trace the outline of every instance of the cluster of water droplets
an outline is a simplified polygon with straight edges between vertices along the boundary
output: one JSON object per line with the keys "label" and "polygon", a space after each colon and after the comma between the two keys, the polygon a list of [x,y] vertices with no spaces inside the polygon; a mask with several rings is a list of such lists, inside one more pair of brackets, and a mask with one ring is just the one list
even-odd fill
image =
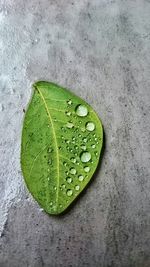
{"label": "cluster of water droplets", "polygon": [[[67,107],[65,111],[65,115],[67,119],[67,123],[63,124],[61,127],[61,141],[59,147],[59,152],[62,156],[62,163],[64,167],[64,181],[60,185],[60,189],[67,198],[64,198],[67,203],[69,202],[69,197],[76,196],[84,186],[88,177],[88,175],[92,169],[92,165],[95,160],[98,156],[98,153],[96,149],[99,142],[98,137],[96,133],[96,126],[94,122],[90,119],[90,111],[86,105],[82,104],[75,105],[71,99],[67,99]],[[53,148],[49,147],[47,151],[48,157],[47,156],[48,168],[48,174],[50,169],[53,165],[53,155],[52,157]],[[50,202],[50,208],[55,210],[55,203]],[[58,190],[56,186],[52,186],[54,191]],[[50,180],[50,175],[48,175],[48,183]],[[62,203],[58,206],[62,209]],[[55,121],[57,121],[54,117]]]}
{"label": "cluster of water droplets", "polygon": [[[92,158],[92,154],[94,154],[96,158],[98,154],[94,150],[95,154],[90,152],[90,151],[95,149],[98,143],[96,134],[95,132],[96,126],[94,122],[90,120],[87,120],[88,118],[89,111],[86,105],[81,104],[74,106],[72,101],[70,98],[67,102],[67,111],[64,112],[67,117],[69,121],[60,129],[65,133],[61,135],[62,142],[66,148],[68,157],[63,163],[63,164],[66,169],[65,173],[66,177],[63,184],[60,185],[60,189],[69,197],[73,196],[74,194],[77,195],[80,190],[83,186],[86,179],[91,170],[91,164],[93,164]],[[70,136],[67,140],[66,136]]]}

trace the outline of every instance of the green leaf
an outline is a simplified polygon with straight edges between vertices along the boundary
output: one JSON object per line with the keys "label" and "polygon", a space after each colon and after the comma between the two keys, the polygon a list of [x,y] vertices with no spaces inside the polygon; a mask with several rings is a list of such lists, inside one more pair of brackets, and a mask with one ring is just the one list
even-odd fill
{"label": "green leaf", "polygon": [[39,81],[33,85],[34,91],[25,116],[22,134],[21,155],[21,165],[26,185],[33,196],[44,210],[50,214],[60,214],[69,206],[85,187],[93,175],[98,165],[103,139],[103,134],[102,125],[95,111],[84,101],[69,91],[61,87],[49,82]]}

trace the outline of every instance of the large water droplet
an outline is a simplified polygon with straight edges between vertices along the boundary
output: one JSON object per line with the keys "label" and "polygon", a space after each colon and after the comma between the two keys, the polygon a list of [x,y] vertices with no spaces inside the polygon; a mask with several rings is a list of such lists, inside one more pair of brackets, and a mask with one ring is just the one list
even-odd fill
{"label": "large water droplet", "polygon": [[91,171],[90,170],[90,167],[86,166],[85,168],[84,166],[84,171],[87,172]]}
{"label": "large water droplet", "polygon": [[74,124],[71,122],[67,122],[66,127],[70,129],[74,127]]}
{"label": "large water droplet", "polygon": [[67,193],[67,196],[72,196],[73,192],[71,189],[68,189],[66,193]]}
{"label": "large water droplet", "polygon": [[75,175],[76,173],[76,169],[75,168],[71,168],[70,171],[71,174]]}
{"label": "large water droplet", "polygon": [[78,185],[76,185],[75,188],[76,191],[79,191],[80,190],[80,186]]}
{"label": "large water droplet", "polygon": [[76,114],[81,117],[83,117],[87,116],[88,112],[88,110],[86,106],[82,105],[78,105],[76,108]]}
{"label": "large water droplet", "polygon": [[84,176],[83,175],[79,175],[78,178],[78,179],[81,183],[84,179]]}
{"label": "large water droplet", "polygon": [[82,162],[85,163],[90,161],[91,157],[91,156],[90,152],[86,151],[84,152],[82,152],[80,157]]}
{"label": "large water droplet", "polygon": [[70,183],[68,184],[72,183],[72,178],[71,177],[67,177],[66,179],[67,183]]}
{"label": "large water droplet", "polygon": [[94,131],[95,127],[95,124],[92,122],[87,122],[86,125],[86,129],[89,131]]}

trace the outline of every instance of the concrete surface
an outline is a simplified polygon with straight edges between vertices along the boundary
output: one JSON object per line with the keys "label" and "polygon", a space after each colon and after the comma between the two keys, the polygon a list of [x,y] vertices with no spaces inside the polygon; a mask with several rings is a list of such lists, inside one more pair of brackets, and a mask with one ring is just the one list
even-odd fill
{"label": "concrete surface", "polygon": [[[0,267],[110,267],[150,267],[150,262],[150,0],[78,0],[74,1],[64,0],[0,0],[0,126],[0,226],[1,233],[0,248]],[[20,152],[20,142],[23,114],[31,94],[31,85],[34,81],[41,79],[49,80],[69,88],[92,105],[101,117],[105,131],[105,150],[99,171],[85,193],[65,216],[57,217],[52,217],[45,214],[35,202],[27,191],[21,173],[19,160]]]}

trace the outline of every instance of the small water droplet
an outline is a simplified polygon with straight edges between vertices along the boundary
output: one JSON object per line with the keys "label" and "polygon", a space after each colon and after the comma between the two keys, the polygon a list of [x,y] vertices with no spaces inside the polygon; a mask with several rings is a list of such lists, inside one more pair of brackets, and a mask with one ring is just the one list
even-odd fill
{"label": "small water droplet", "polygon": [[50,171],[49,167],[48,169],[48,173]]}
{"label": "small water droplet", "polygon": [[72,178],[71,177],[67,177],[66,179],[67,183],[70,183],[68,184],[72,183]]}
{"label": "small water droplet", "polygon": [[66,166],[67,166],[67,162],[63,162],[63,165]]}
{"label": "small water droplet", "polygon": [[61,146],[59,146],[59,150],[61,150]]}
{"label": "small water droplet", "polygon": [[50,158],[48,161],[49,166],[50,165],[52,164],[52,160]]}
{"label": "small water droplet", "polygon": [[81,145],[81,148],[84,150],[86,150],[86,146],[85,145]]}
{"label": "small water droplet", "polygon": [[48,148],[47,152],[48,150],[48,153],[50,153],[52,152],[52,148]]}
{"label": "small water droplet", "polygon": [[73,147],[77,150],[78,150],[78,146]]}
{"label": "small water droplet", "polygon": [[72,100],[70,98],[67,102],[68,105],[71,105],[72,104]]}
{"label": "small water droplet", "polygon": [[62,208],[62,204],[60,204],[59,207]]}
{"label": "small water droplet", "polygon": [[55,192],[57,188],[55,185],[54,188]]}
{"label": "small water droplet", "polygon": [[78,179],[81,183],[84,179],[84,176],[83,175],[79,175],[78,178]]}
{"label": "small water droplet", "polygon": [[75,141],[75,137],[72,137],[72,140]]}
{"label": "small water droplet", "polygon": [[83,135],[79,134],[78,136],[81,137]]}
{"label": "small water droplet", "polygon": [[85,168],[84,166],[84,171],[87,172],[91,171],[90,170],[90,167],[86,166]]}
{"label": "small water droplet", "polygon": [[94,148],[96,147],[95,144],[92,144],[91,147]]}
{"label": "small water droplet", "polygon": [[96,157],[98,154],[98,152],[95,152]]}
{"label": "small water droplet", "polygon": [[66,188],[65,184],[62,184],[62,188],[65,189]]}
{"label": "small water droplet", "polygon": [[71,116],[71,112],[69,111],[67,111],[65,112],[67,116]]}
{"label": "small water droplet", "polygon": [[81,130],[83,132],[85,132],[85,128],[82,127]]}
{"label": "small water droplet", "polygon": [[75,188],[76,191],[79,191],[80,190],[80,186],[78,185],[76,185]]}
{"label": "small water droplet", "polygon": [[86,106],[82,105],[78,105],[76,108],[76,110],[75,110],[77,115],[81,117],[83,117],[87,116],[88,112],[88,110]]}
{"label": "small water droplet", "polygon": [[71,122],[67,122],[66,127],[70,129],[74,127],[74,124]]}
{"label": "small water droplet", "polygon": [[86,151],[84,152],[82,152],[80,157],[82,162],[85,163],[90,161],[91,157],[91,156],[90,152]]}
{"label": "small water droplet", "polygon": [[69,173],[69,171],[64,172],[66,173],[67,176]]}
{"label": "small water droplet", "polygon": [[50,206],[54,205],[53,204],[53,202],[50,202]]}
{"label": "small water droplet", "polygon": [[69,150],[69,146],[67,146],[66,149]]}
{"label": "small water droplet", "polygon": [[61,127],[61,130],[64,131],[64,127]]}
{"label": "small water droplet", "polygon": [[97,141],[97,137],[95,137],[95,141]]}
{"label": "small water droplet", "polygon": [[67,196],[72,196],[73,192],[71,189],[68,189],[66,193],[67,193]]}
{"label": "small water droplet", "polygon": [[79,121],[80,124],[83,122]]}
{"label": "small water droplet", "polygon": [[83,138],[83,142],[87,143],[85,142],[87,142],[87,138]]}
{"label": "small water droplet", "polygon": [[48,177],[47,180],[50,181],[50,177]]}
{"label": "small water droplet", "polygon": [[68,145],[70,142],[69,140],[65,140],[65,141]]}
{"label": "small water droplet", "polygon": [[74,158],[69,159],[72,161],[70,162],[76,163],[76,159]]}
{"label": "small water droplet", "polygon": [[92,122],[87,122],[86,125],[86,129],[89,131],[94,131],[95,127],[95,124]]}
{"label": "small water droplet", "polygon": [[71,168],[70,171],[71,174],[75,175],[76,173],[76,169],[75,168]]}

